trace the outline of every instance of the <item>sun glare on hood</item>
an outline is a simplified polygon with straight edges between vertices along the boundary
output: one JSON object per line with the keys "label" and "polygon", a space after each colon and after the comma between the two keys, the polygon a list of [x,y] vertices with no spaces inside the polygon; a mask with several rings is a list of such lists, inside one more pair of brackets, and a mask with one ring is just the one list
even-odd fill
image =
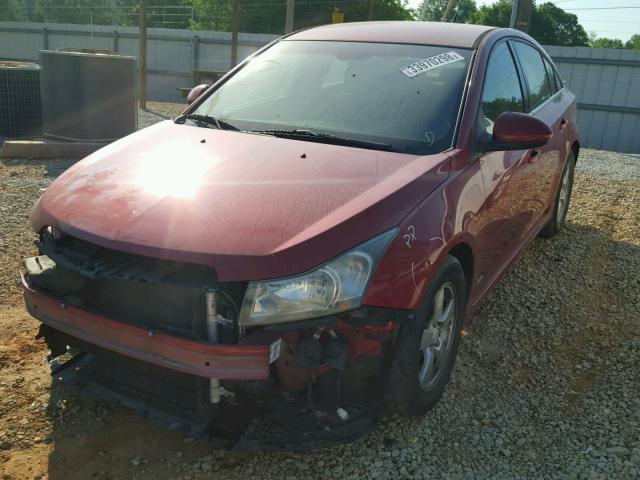
{"label": "sun glare on hood", "polygon": [[202,155],[192,154],[188,156],[184,156],[184,145],[179,145],[180,148],[173,148],[165,146],[157,148],[145,155],[139,162],[136,178],[138,184],[144,188],[148,193],[159,196],[168,196],[178,198],[192,198],[203,185],[207,171],[218,162],[215,158],[209,158]]}

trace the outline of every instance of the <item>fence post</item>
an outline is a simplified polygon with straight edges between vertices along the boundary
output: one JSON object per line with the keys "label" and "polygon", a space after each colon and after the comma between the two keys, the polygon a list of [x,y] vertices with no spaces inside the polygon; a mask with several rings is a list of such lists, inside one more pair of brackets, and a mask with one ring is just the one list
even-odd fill
{"label": "fence post", "polygon": [[194,86],[199,82],[199,78],[196,78],[195,72],[199,67],[199,36],[195,35],[191,38],[192,52],[192,70],[191,75],[192,85]]}
{"label": "fence post", "polygon": [[239,0],[234,0],[233,4],[232,25],[231,53],[231,68],[235,67],[238,62],[238,42],[239,20]]}
{"label": "fence post", "polygon": [[114,30],[113,33],[113,51],[118,52],[119,50],[119,35],[117,30]]}
{"label": "fence post", "polygon": [[43,50],[48,50],[49,48],[49,31],[47,27],[43,28]]}
{"label": "fence post", "polygon": [[513,3],[509,27],[513,29],[517,28],[516,27],[517,17],[518,16],[520,0],[514,0]]}
{"label": "fence post", "polygon": [[32,0],[25,0],[24,5],[25,18],[27,22],[32,22],[33,11],[34,7],[34,1]]}
{"label": "fence post", "polygon": [[139,7],[139,56],[138,60],[139,66],[139,104],[141,109],[146,109],[146,91],[147,61],[146,63],[147,46],[146,15],[145,0],[140,0]]}
{"label": "fence post", "polygon": [[294,26],[295,2],[295,0],[287,0],[286,9],[285,33],[286,34],[293,32]]}
{"label": "fence post", "polygon": [[369,0],[369,8],[368,19],[369,21],[373,20],[374,1],[375,0]]}
{"label": "fence post", "polygon": [[451,11],[455,2],[453,1],[455,0],[449,0],[449,1],[441,19],[441,22],[447,22]]}

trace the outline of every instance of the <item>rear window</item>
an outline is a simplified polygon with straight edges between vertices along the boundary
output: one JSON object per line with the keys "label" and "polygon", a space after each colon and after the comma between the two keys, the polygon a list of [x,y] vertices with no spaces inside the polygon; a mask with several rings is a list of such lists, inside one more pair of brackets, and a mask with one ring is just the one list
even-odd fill
{"label": "rear window", "polygon": [[257,57],[208,97],[194,113],[213,116],[232,124],[242,130],[304,129],[326,134],[393,145],[398,151],[419,154],[439,152],[451,147],[472,50],[418,45],[327,41],[289,41],[279,42]]}

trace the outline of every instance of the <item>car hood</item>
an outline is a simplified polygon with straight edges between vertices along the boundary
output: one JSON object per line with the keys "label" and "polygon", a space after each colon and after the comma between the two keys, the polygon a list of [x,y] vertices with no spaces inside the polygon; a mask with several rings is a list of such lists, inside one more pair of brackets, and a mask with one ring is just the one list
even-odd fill
{"label": "car hood", "polygon": [[179,125],[166,121],[138,132],[107,146],[73,166],[52,183],[35,206],[30,219],[35,232],[50,224],[65,233],[107,248],[143,255],[212,266],[221,281],[263,279],[304,272],[396,225],[448,176],[447,155],[418,156],[276,138],[268,136]]}

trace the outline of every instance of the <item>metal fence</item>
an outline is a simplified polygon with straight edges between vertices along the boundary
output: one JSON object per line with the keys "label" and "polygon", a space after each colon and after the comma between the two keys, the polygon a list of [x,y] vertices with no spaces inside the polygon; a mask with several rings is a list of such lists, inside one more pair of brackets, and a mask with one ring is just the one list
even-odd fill
{"label": "metal fence", "polygon": [[282,34],[288,29],[293,30],[334,22],[352,22],[370,20],[388,20],[401,19],[410,11],[383,0],[209,0],[205,2],[188,2],[172,0],[117,0],[95,0],[87,5],[66,5],[62,2],[35,2],[31,0],[0,3],[0,21],[18,21],[34,23],[67,23],[89,25],[139,26],[141,9],[145,14],[147,27],[220,31],[231,31],[236,27],[242,32]]}
{"label": "metal fence", "polygon": [[[232,33],[155,28],[148,28],[147,33],[147,96],[148,100],[176,102],[184,101],[180,88],[187,88],[200,81],[197,77],[204,71],[226,72],[232,66]],[[14,59],[38,61],[40,50],[54,50],[60,48],[81,48],[111,50],[130,56],[138,56],[138,28],[91,25],[26,23],[18,22],[0,22],[0,59]],[[240,33],[238,37],[238,59],[241,60],[277,37],[277,35]]]}
{"label": "metal fence", "polygon": [[[579,104],[578,124],[583,146],[623,152],[640,153],[640,52],[627,50],[595,49],[584,47],[569,47],[547,46],[547,50],[557,64],[568,86],[576,93]],[[237,33],[234,49],[234,32],[153,27],[148,29],[147,52],[147,99],[159,101],[184,102],[183,94],[186,89],[202,81],[211,81],[212,72],[225,72],[234,64],[277,37],[280,33]],[[20,22],[0,22],[0,59],[25,60],[37,61],[41,49],[74,48],[110,49],[131,56],[138,56],[138,28],[134,26],[117,26]],[[250,13],[245,12],[245,22],[259,22],[262,10]],[[170,16],[170,12],[165,15],[165,22],[184,22],[184,17]],[[296,29],[301,23],[313,21],[301,15],[295,23]],[[193,22],[198,22],[196,12],[189,12],[193,17]],[[266,25],[264,29],[277,28]]]}
{"label": "metal fence", "polygon": [[575,47],[546,46],[546,50],[554,60],[570,89],[576,94],[578,101],[578,123],[582,144],[588,147],[627,153],[640,153],[640,52],[631,50]]}
{"label": "metal fence", "polygon": [[[142,83],[141,97],[151,100],[168,101],[181,101],[187,88],[203,81],[213,81],[230,68],[262,46],[288,31],[327,23],[393,19],[408,13],[403,10],[391,10],[378,0],[214,0],[199,3],[198,6],[175,5],[175,0],[147,0],[144,8],[138,0],[123,0],[117,3],[96,1],[93,6],[77,7],[54,3],[18,2],[0,5],[0,59],[16,59],[37,61],[41,49],[76,48],[115,51],[124,55],[136,56],[144,64],[140,53],[146,51],[146,79]],[[146,26],[146,49],[139,50],[140,25]]]}

